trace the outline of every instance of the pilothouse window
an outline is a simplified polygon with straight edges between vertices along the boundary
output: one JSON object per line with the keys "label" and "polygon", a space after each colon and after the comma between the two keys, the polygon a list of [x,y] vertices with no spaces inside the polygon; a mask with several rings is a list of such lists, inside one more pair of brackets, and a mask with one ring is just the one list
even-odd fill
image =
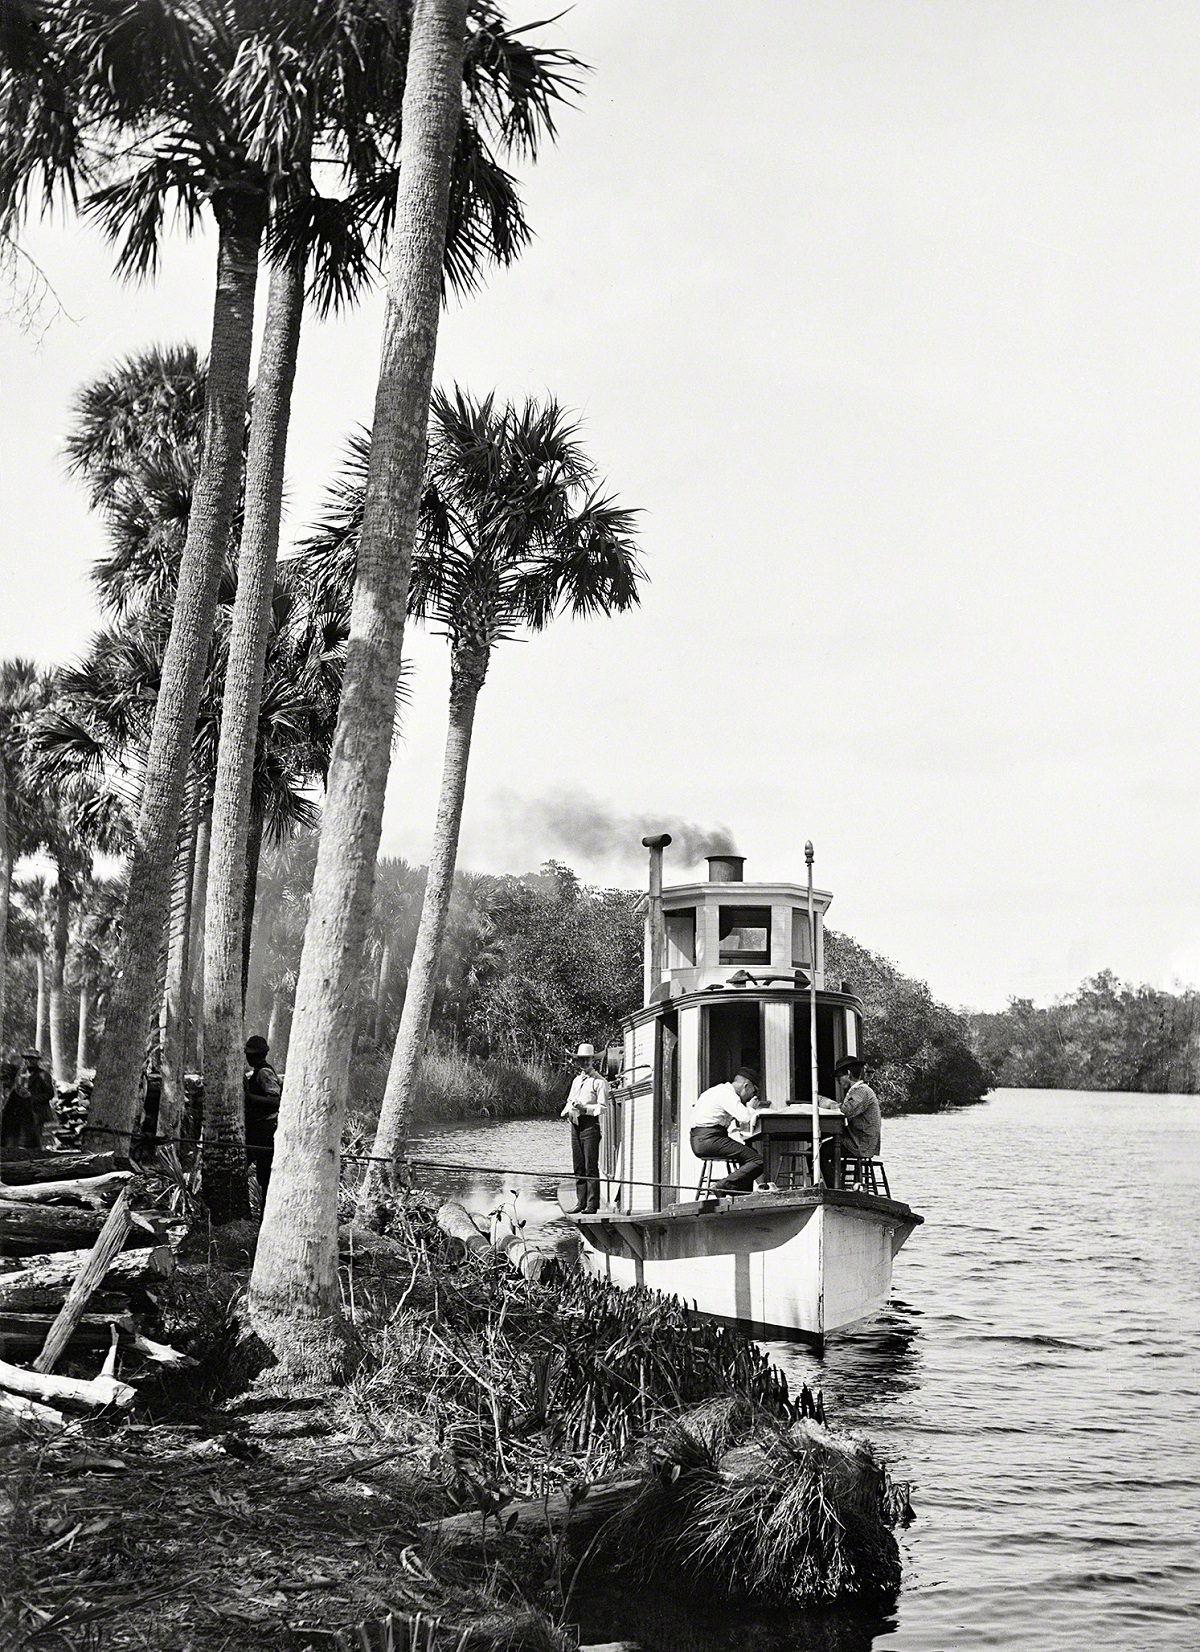
{"label": "pilothouse window", "polygon": [[[812,961],[810,938],[809,915],[805,908],[792,908],[792,966],[808,966]],[[819,919],[814,912],[814,924],[819,923]]]}
{"label": "pilothouse window", "polygon": [[667,949],[667,968],[671,970],[692,967],[696,962],[696,909],[692,907],[665,913],[665,925]]}
{"label": "pilothouse window", "polygon": [[769,907],[721,906],[719,910],[719,964],[724,965],[770,963],[771,912]]}

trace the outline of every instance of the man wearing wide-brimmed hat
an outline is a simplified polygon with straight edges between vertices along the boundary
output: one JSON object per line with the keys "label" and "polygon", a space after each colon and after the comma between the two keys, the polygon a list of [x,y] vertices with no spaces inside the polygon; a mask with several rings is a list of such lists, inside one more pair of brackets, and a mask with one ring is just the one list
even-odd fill
{"label": "man wearing wide-brimmed hat", "polygon": [[577,1202],[572,1214],[595,1214],[599,1206],[599,1155],[601,1136],[601,1117],[610,1104],[609,1084],[595,1066],[595,1048],[591,1043],[581,1042],[573,1057],[577,1070],[561,1115],[569,1119],[571,1126],[573,1169],[576,1179]]}
{"label": "man wearing wide-brimmed hat", "polygon": [[842,1153],[858,1158],[871,1159],[878,1157],[881,1146],[881,1110],[877,1096],[864,1077],[866,1064],[862,1055],[847,1055],[837,1061],[834,1071],[838,1094],[837,1104],[846,1121],[842,1137]]}

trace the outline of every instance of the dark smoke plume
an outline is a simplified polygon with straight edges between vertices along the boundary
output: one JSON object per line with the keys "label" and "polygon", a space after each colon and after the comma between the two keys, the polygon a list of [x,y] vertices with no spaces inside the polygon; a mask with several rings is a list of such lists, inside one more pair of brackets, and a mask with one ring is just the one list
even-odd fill
{"label": "dark smoke plume", "polygon": [[510,830],[519,831],[530,844],[566,852],[573,851],[594,860],[618,860],[640,866],[647,856],[641,842],[643,836],[666,832],[673,838],[666,856],[679,867],[695,865],[706,855],[736,852],[732,834],[726,826],[704,827],[672,815],[649,812],[620,815],[585,795],[563,789],[536,799],[504,798],[503,807]]}

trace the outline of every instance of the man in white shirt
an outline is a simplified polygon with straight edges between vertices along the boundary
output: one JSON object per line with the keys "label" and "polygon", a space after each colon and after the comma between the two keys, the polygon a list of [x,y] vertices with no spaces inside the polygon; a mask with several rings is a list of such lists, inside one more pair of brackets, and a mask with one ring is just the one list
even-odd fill
{"label": "man in white shirt", "polygon": [[595,1050],[591,1043],[580,1043],[575,1054],[577,1071],[561,1115],[569,1119],[571,1126],[573,1168],[576,1179],[577,1201],[573,1214],[595,1214],[599,1206],[599,1152],[601,1136],[601,1116],[610,1103],[609,1084],[595,1068]]}
{"label": "man in white shirt", "polygon": [[711,1186],[714,1193],[747,1193],[763,1172],[763,1158],[753,1147],[729,1134],[731,1125],[754,1126],[756,1110],[764,1104],[759,1096],[759,1075],[753,1068],[741,1067],[730,1082],[713,1086],[701,1093],[693,1105],[690,1121],[690,1144],[692,1153],[699,1159],[727,1161],[733,1168],[730,1175]]}

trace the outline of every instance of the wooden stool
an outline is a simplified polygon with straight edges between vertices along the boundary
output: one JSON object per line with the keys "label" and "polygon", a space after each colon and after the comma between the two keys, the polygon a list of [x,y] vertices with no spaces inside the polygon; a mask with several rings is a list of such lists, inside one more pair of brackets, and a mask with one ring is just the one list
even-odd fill
{"label": "wooden stool", "polygon": [[882,1159],[870,1159],[847,1155],[842,1160],[843,1186],[848,1189],[861,1191],[876,1196],[890,1197],[890,1190]]}
{"label": "wooden stool", "polygon": [[780,1188],[804,1188],[812,1185],[811,1158],[808,1149],[798,1142],[785,1145],[778,1154],[773,1167],[775,1181]]}
{"label": "wooden stool", "polygon": [[708,1197],[715,1197],[712,1186],[714,1174],[714,1168],[718,1165],[723,1165],[724,1161],[709,1159],[702,1161],[702,1172],[696,1192],[696,1200],[702,1200]]}

